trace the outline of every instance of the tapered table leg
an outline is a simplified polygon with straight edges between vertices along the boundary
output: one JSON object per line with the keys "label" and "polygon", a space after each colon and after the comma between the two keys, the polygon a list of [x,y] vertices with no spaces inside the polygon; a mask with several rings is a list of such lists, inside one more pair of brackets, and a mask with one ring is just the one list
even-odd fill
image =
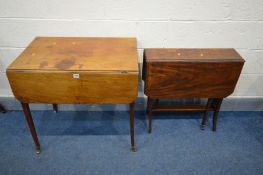
{"label": "tapered table leg", "polygon": [[30,109],[28,103],[22,103],[21,102],[22,106],[26,120],[28,124],[31,134],[35,144],[36,153],[39,154],[40,154],[41,150],[37,135],[34,124],[31,114]]}
{"label": "tapered table leg", "polygon": [[213,119],[213,129],[211,130],[216,131],[218,116],[218,115],[223,99],[221,98],[219,99],[215,99],[217,100],[216,103],[216,108],[214,112]]}
{"label": "tapered table leg", "polygon": [[152,129],[152,108],[154,101],[155,100],[148,97],[148,103],[147,101],[148,111],[148,116],[149,124],[148,133],[151,133]]}
{"label": "tapered table leg", "polygon": [[200,129],[204,130],[205,129],[206,121],[207,123],[208,114],[209,110],[208,110],[211,106],[213,99],[209,98],[207,102],[206,109],[207,109],[204,113],[204,115],[202,119],[201,126],[200,124]]}
{"label": "tapered table leg", "polygon": [[130,129],[131,145],[131,150],[134,152],[136,152],[136,147],[134,139],[134,114],[135,102],[131,102],[133,103],[130,103]]}
{"label": "tapered table leg", "polygon": [[53,112],[57,113],[58,111],[58,105],[57,104],[53,104]]}

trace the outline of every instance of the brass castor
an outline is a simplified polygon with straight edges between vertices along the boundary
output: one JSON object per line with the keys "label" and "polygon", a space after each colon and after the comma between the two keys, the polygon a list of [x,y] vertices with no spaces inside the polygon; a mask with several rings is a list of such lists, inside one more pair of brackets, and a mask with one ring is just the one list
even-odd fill
{"label": "brass castor", "polygon": [[40,148],[36,148],[36,154],[40,154],[41,153],[41,149]]}
{"label": "brass castor", "polygon": [[203,130],[205,130],[205,125],[200,125],[200,129]]}
{"label": "brass castor", "polygon": [[136,152],[137,150],[136,151],[136,146],[132,146],[131,149],[132,152]]}

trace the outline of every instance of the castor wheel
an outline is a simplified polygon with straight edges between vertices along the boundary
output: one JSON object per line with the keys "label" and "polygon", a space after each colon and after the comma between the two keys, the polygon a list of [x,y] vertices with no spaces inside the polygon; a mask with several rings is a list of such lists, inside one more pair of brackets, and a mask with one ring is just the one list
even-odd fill
{"label": "castor wheel", "polygon": [[36,148],[36,154],[40,154],[41,153],[41,149],[40,148]]}

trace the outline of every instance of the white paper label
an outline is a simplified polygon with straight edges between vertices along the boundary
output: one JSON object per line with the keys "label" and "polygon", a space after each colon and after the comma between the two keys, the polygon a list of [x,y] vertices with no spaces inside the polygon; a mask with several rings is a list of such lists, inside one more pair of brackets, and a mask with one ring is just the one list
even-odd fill
{"label": "white paper label", "polygon": [[78,74],[73,74],[73,78],[79,78],[81,76]]}

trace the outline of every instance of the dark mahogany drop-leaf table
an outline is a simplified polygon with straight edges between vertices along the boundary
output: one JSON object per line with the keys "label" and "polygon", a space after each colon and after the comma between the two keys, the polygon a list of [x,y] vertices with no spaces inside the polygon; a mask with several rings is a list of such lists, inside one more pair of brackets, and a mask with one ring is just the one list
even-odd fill
{"label": "dark mahogany drop-leaf table", "polygon": [[[245,60],[233,49],[169,49],[161,48],[159,49],[145,49],[143,61],[143,79],[145,83],[144,93],[148,97],[147,106],[147,110],[149,118],[149,132],[151,132],[152,126],[152,111],[204,111],[204,116],[201,125],[201,129],[204,129],[208,115],[208,111],[214,111],[213,118],[213,131],[215,131],[218,117],[218,113],[223,99],[233,93],[242,69]],[[206,106],[170,106],[160,105],[159,99],[164,99],[166,98],[207,98],[208,100]]]}

